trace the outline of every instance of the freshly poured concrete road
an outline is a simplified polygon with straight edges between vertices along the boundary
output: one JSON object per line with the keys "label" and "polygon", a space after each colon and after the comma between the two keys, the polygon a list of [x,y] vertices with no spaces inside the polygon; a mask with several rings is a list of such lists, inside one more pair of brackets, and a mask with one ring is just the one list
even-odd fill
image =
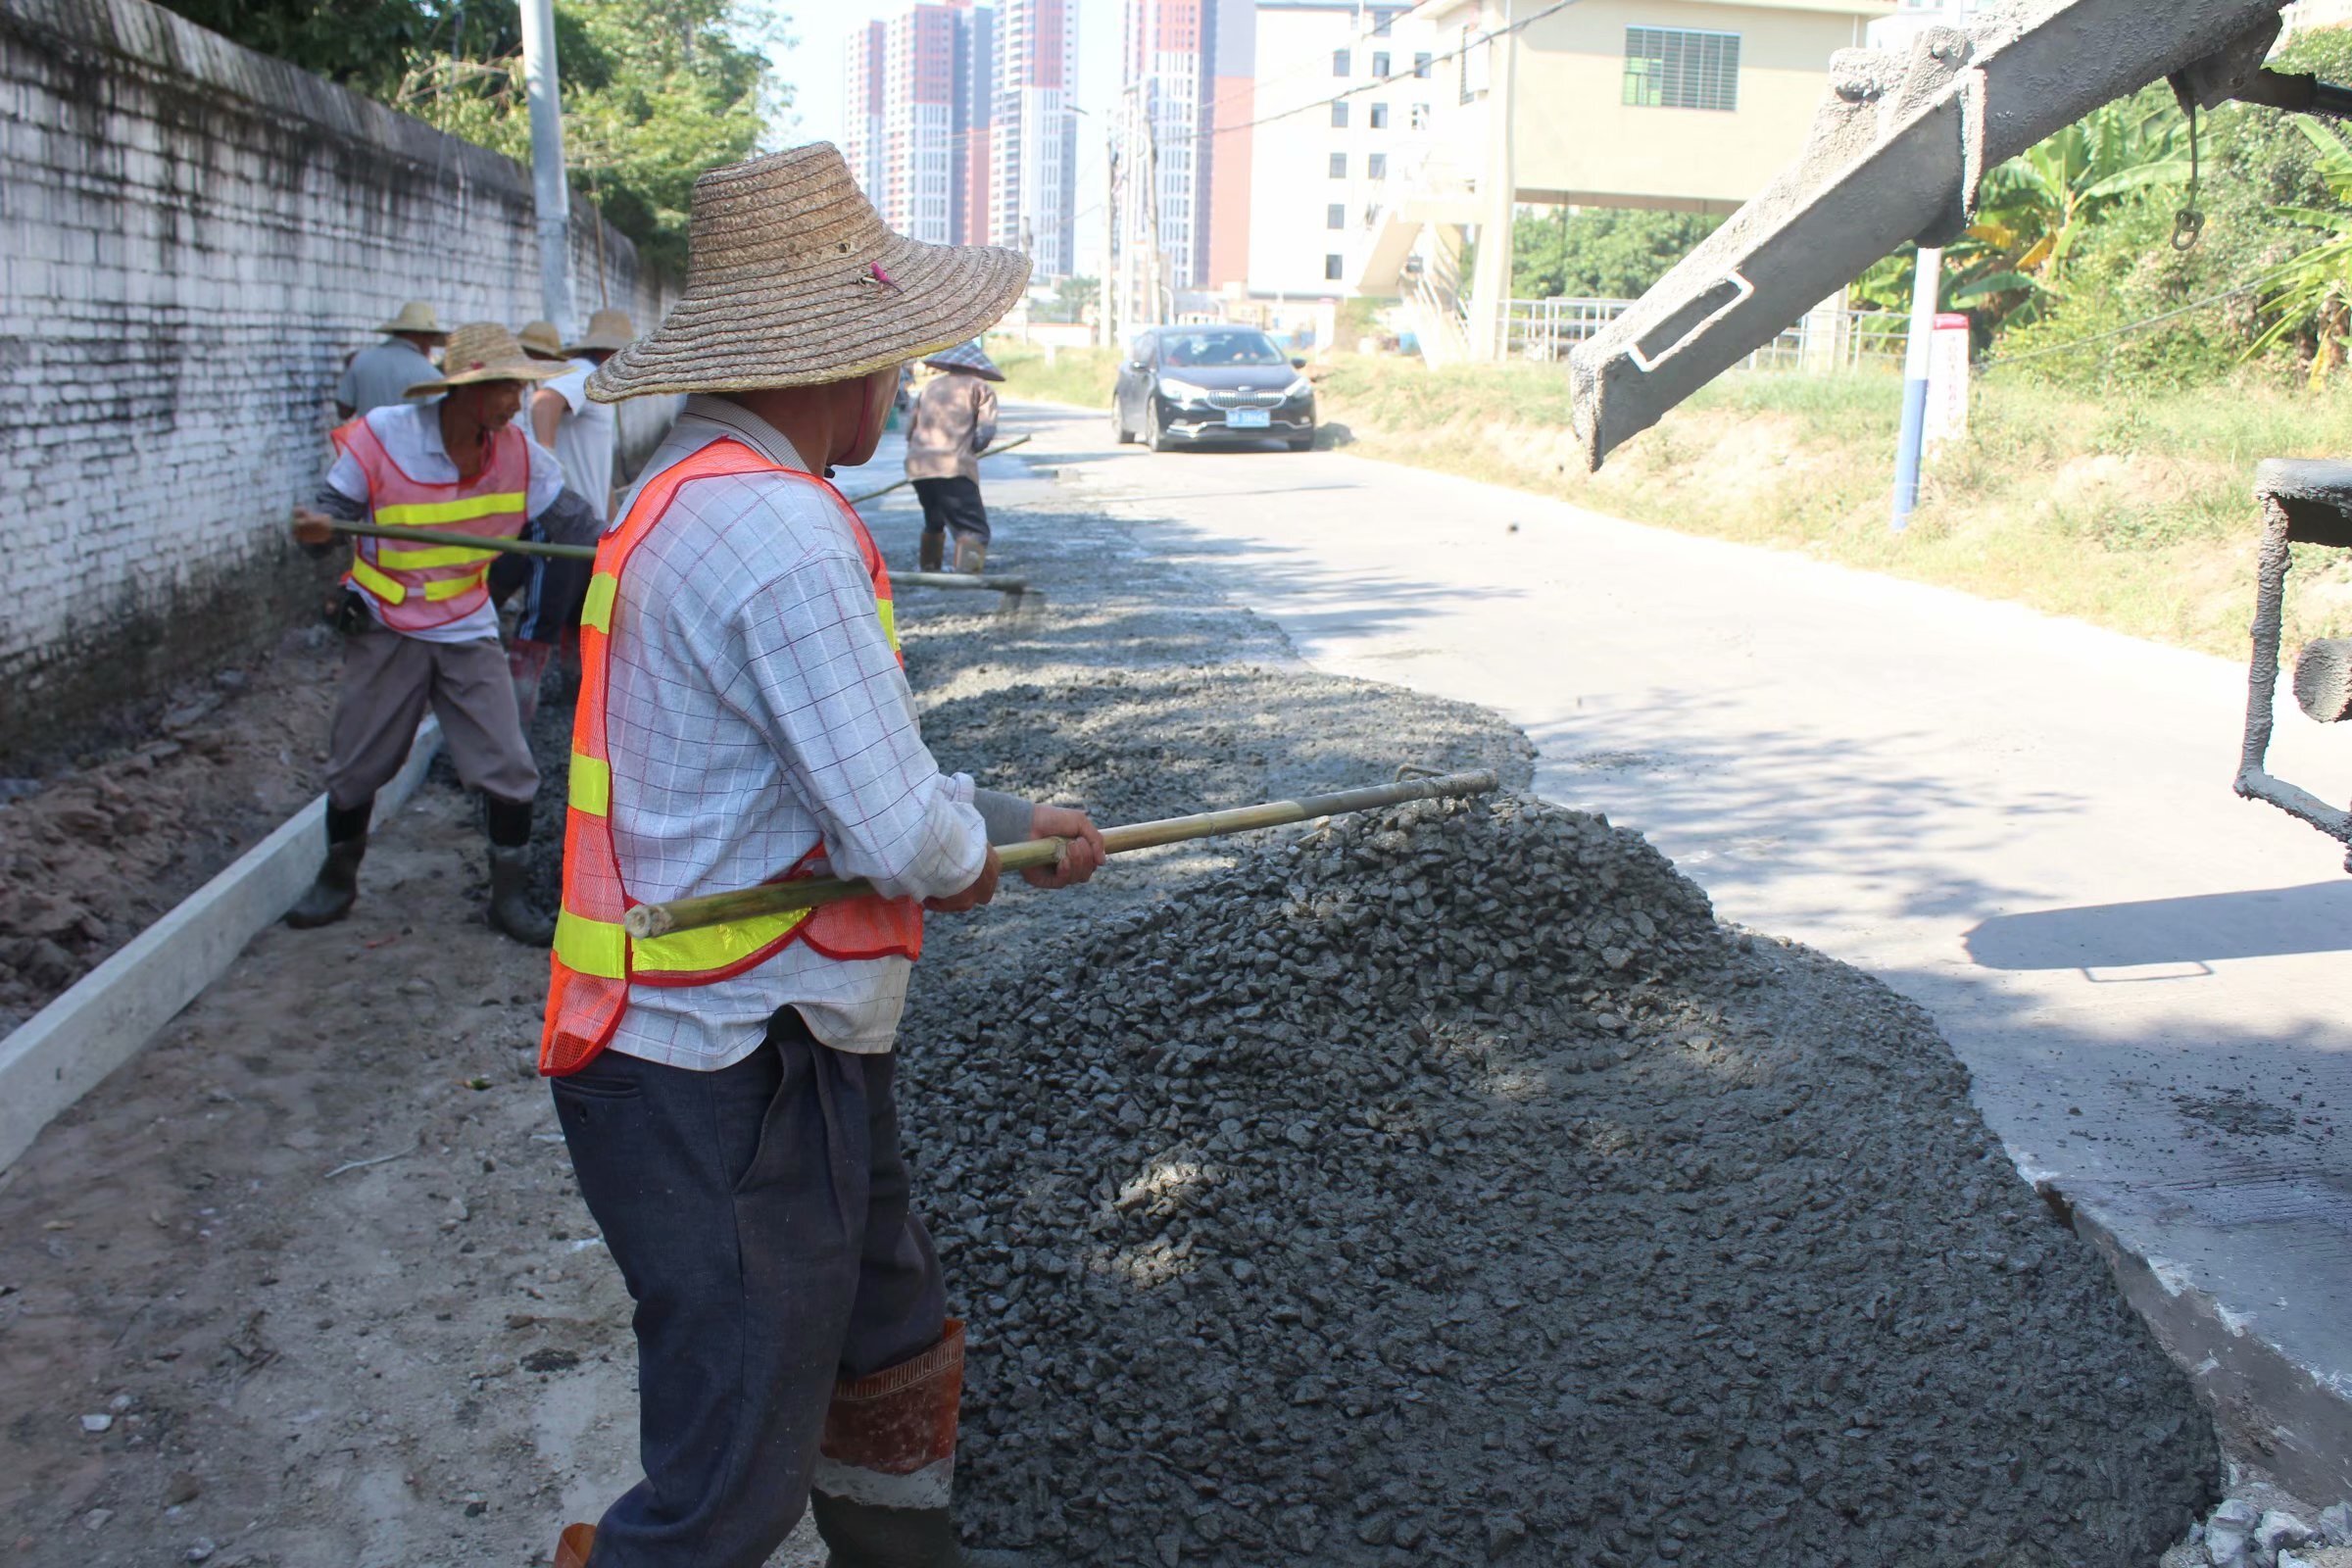
{"label": "freshly poured concrete road", "polygon": [[[1111,446],[1104,417],[1030,408],[1007,420],[1039,438],[1023,458],[1058,468],[1063,495],[1138,520],[1140,544],[1210,565],[1233,597],[1278,620],[1316,666],[1490,705],[1523,726],[1539,747],[1538,790],[1644,832],[1708,890],[1725,918],[1803,942],[1873,972],[1931,1010],[1973,1072],[1982,1108],[2024,1170],[2117,1239],[2125,1281],[2239,1428],[2318,1502],[2352,1494],[2352,883],[2329,840],[2231,792],[2246,686],[2240,667],[2001,605],[1780,554],[1638,526],[1516,492],[1326,452],[1150,453]],[[2273,769],[2333,800],[2352,796],[2352,726],[2328,732],[2286,702]]]}

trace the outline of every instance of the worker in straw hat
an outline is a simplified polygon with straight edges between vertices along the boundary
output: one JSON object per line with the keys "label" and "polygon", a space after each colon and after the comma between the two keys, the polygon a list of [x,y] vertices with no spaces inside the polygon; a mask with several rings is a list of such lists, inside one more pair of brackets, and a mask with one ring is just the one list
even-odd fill
{"label": "worker in straw hat", "polygon": [[[586,396],[586,380],[602,362],[635,335],[629,318],[618,310],[599,309],[580,342],[566,346],[552,322],[531,321],[516,336],[530,357],[554,365],[559,372],[530,392],[527,416],[532,437],[556,455],[568,487],[590,503],[590,527],[577,536],[551,540],[558,543],[594,543],[611,516],[617,439],[616,410]],[[589,575],[586,563],[533,555],[505,557],[492,569],[491,592],[504,605],[517,588],[523,591],[522,608],[507,649],[522,723],[527,730],[534,718],[544,674],[564,632],[575,626]],[[551,538],[536,518],[523,536],[538,539]]]}
{"label": "worker in straw hat", "polygon": [[544,947],[552,940],[552,921],[528,898],[527,851],[538,773],[517,714],[486,578],[493,554],[455,543],[467,538],[513,538],[530,518],[568,517],[565,528],[579,528],[587,504],[566,490],[558,461],[514,424],[524,387],[556,372],[528,358],[509,331],[496,323],[472,323],[453,332],[442,371],[406,390],[420,401],[382,406],[333,431],[336,458],[312,505],[294,508],[294,537],[318,554],[332,545],[334,520],[424,527],[449,535],[448,547],[355,535],[340,624],[348,634],[327,767],[326,860],[286,920],[304,929],[342,920],[353,906],[375,795],[402,765],[427,706],[439,716],[443,742],[465,785],[482,795],[490,849],[489,923],[516,941]]}
{"label": "worker in straw hat", "polygon": [[[899,1148],[892,1047],[925,915],[985,905],[997,890],[996,844],[1047,835],[1069,840],[1059,864],[1023,876],[1045,888],[1084,881],[1102,860],[1102,838],[1083,813],[993,794],[941,770],[922,741],[896,645],[888,572],[858,515],[820,475],[871,458],[901,365],[973,336],[1019,298],[1030,264],[1012,250],[920,244],[886,229],[834,148],[820,143],[707,172],[694,187],[685,296],[658,329],[612,356],[589,381],[594,398],[687,393],[682,413],[601,546],[583,623],[564,896],[541,1055],[582,1194],[637,1304],[643,1481],[558,1544],[564,1568],[759,1568],[810,1506],[837,1568],[944,1568],[982,1559],[959,1549],[948,1508],[963,1345]],[[640,941],[625,932],[626,907],[819,871],[870,880],[874,893],[815,909]]]}
{"label": "worker in straw hat", "polygon": [[947,531],[955,537],[954,570],[977,573],[984,568],[991,533],[978,482],[978,457],[994,439],[998,402],[990,384],[1004,378],[975,338],[927,357],[923,363],[940,371],[917,395],[906,444],[906,468],[924,513],[918,560],[921,570],[941,569]]}
{"label": "worker in straw hat", "polygon": [[430,356],[449,336],[439,325],[435,311],[429,304],[412,301],[376,329],[385,335],[380,342],[351,357],[333,394],[340,417],[346,420],[386,405],[404,401],[409,387],[432,378],[438,371]]}

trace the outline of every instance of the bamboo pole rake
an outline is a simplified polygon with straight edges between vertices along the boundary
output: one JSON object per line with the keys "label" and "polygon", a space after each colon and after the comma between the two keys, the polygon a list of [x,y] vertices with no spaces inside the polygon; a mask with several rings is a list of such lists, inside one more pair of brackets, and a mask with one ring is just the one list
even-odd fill
{"label": "bamboo pole rake", "polygon": [[[1106,849],[1112,856],[1163,845],[1258,830],[1332,815],[1383,808],[1421,800],[1469,797],[1495,791],[1500,781],[1494,770],[1476,770],[1109,828],[1102,831]],[[873,891],[862,878],[805,878],[629,908],[624,921],[630,936],[641,939],[813,907]],[[1054,864],[1068,840],[1049,837],[999,848],[1002,870],[1009,872]]]}
{"label": "bamboo pole rake", "polygon": [[[402,540],[492,554],[515,554],[593,561],[597,547],[518,539],[489,539],[450,534],[441,530],[332,520],[329,525],[339,534]],[[965,588],[986,587],[1001,592],[1018,594],[1026,589],[1025,579],[1004,576],[983,579],[953,573],[909,573],[895,578],[918,586]],[[853,507],[873,500],[911,482],[903,478],[879,489],[847,499]],[[1034,439],[1026,434],[982,452],[983,459],[1008,451]]]}

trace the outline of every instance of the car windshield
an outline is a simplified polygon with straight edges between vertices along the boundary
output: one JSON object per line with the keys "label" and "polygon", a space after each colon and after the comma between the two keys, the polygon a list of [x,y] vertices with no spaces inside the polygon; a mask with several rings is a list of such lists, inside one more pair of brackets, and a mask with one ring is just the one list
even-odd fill
{"label": "car windshield", "polygon": [[1161,339],[1162,364],[1175,368],[1268,367],[1287,363],[1280,349],[1261,331],[1228,329],[1167,334]]}

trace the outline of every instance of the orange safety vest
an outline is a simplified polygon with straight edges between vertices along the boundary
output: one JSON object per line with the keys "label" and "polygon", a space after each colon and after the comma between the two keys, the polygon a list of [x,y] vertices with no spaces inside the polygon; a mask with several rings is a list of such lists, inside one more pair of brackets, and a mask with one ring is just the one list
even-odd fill
{"label": "orange safety vest", "polygon": [[[473,479],[448,483],[426,482],[408,475],[393,460],[365,415],[331,432],[336,448],[357,460],[368,481],[369,504],[375,522],[481,538],[514,538],[525,526],[530,462],[527,439],[520,428],[511,423],[494,434],[489,462]],[[487,603],[487,578],[494,553],[459,547],[436,547],[406,540],[357,536],[347,581],[374,597],[384,624],[396,631],[416,632],[461,619]],[[428,406],[421,416],[436,416]]]}
{"label": "orange safety vest", "polygon": [[[891,587],[882,557],[856,512],[823,480],[770,462],[741,442],[722,438],[659,473],[641,486],[621,523],[601,540],[581,616],[581,677],[574,721],[561,908],[552,954],[552,980],[540,1051],[540,1071],[549,1077],[573,1073],[602,1054],[621,1020],[630,985],[690,986],[727,979],[765,961],[794,940],[804,941],[827,958],[919,957],[923,931],[920,901],[869,896],[640,941],[628,935],[622,918],[634,904],[622,880],[611,821],[612,779],[607,744],[608,658],[622,572],[632,553],[656,528],[681,486],[701,478],[773,472],[817,485],[839,506],[858,544],[873,585],[878,617],[894,654],[899,648]],[[821,839],[776,880],[809,872],[822,853]]]}

